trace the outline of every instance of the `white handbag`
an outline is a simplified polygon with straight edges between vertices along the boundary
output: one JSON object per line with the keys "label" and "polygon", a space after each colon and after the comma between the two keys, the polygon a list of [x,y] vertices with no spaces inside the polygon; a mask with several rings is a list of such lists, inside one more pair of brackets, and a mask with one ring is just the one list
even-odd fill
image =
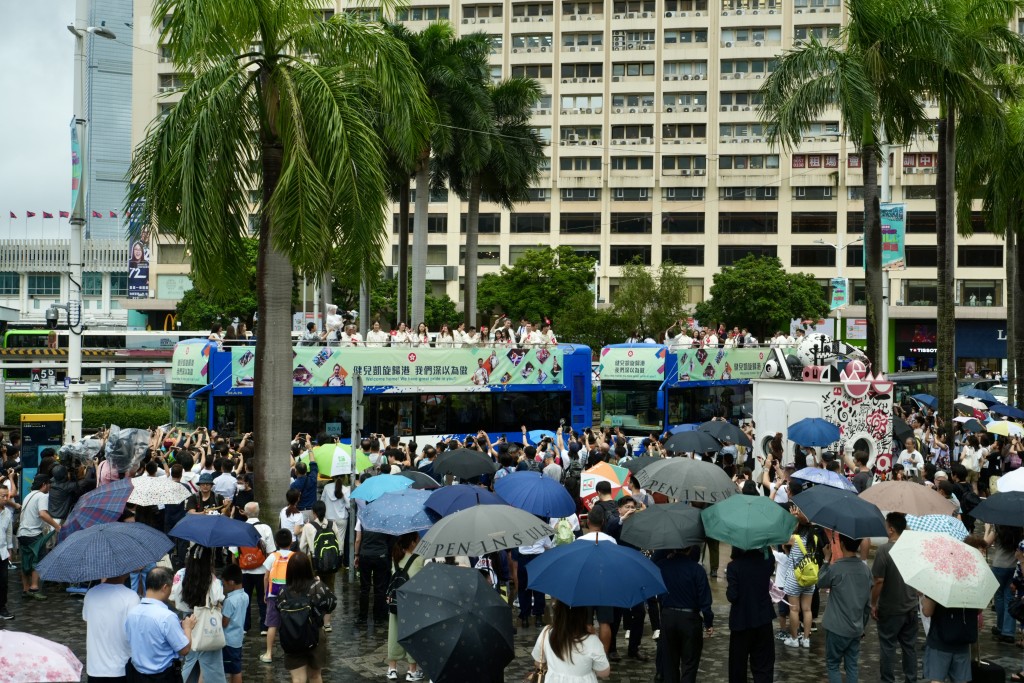
{"label": "white handbag", "polygon": [[196,624],[192,631],[191,649],[198,652],[202,652],[222,650],[226,644],[223,626],[223,614],[220,606],[211,606],[208,594],[206,606],[195,607],[193,613],[196,618]]}

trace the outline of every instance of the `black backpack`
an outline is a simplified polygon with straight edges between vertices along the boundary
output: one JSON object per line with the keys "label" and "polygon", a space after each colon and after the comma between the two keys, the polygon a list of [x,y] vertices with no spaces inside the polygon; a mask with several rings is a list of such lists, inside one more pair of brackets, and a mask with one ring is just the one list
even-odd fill
{"label": "black backpack", "polygon": [[297,655],[304,655],[317,646],[319,641],[322,618],[315,610],[312,603],[313,587],[306,595],[296,595],[289,593],[286,588],[277,598],[277,607],[280,617],[279,633],[282,648],[286,654]]}
{"label": "black backpack", "polygon": [[397,614],[397,592],[404,584],[410,580],[409,569],[417,556],[413,555],[407,561],[402,568],[396,561],[395,569],[388,586],[386,596],[386,603],[391,614]]}
{"label": "black backpack", "polygon": [[315,522],[310,522],[315,532],[313,544],[313,563],[316,570],[321,573],[335,573],[341,568],[341,555],[338,538],[332,522],[328,521],[326,526],[322,527]]}

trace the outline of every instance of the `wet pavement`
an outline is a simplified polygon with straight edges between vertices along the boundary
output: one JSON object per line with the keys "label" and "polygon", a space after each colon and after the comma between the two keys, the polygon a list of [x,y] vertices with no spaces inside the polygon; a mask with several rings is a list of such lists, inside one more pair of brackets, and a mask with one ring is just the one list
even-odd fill
{"label": "wet pavement", "polygon": [[[343,572],[337,579],[339,605],[334,617],[332,633],[328,634],[331,651],[330,664],[323,674],[324,680],[347,683],[385,681],[386,623],[381,628],[372,624],[357,628],[354,622],[358,581]],[[50,583],[43,589],[50,599],[44,602],[22,598],[18,576],[15,569],[9,573],[10,589],[9,611],[17,617],[14,621],[0,622],[5,629],[25,631],[67,644],[85,662],[85,624],[81,618],[81,598],[64,593]],[[825,678],[824,657],[824,631],[812,634],[812,644],[809,650],[788,648],[777,642],[775,681],[787,683],[819,683]],[[723,566],[719,573],[720,578],[711,580],[717,634],[705,640],[699,680],[727,681],[728,617]],[[279,645],[275,647],[274,662],[266,665],[258,660],[266,640],[254,630],[245,638],[243,680],[248,682],[277,683],[289,680]],[[1011,644],[997,643],[988,633],[994,621],[992,610],[985,610],[985,626],[979,639],[984,659],[1004,665],[1008,673],[1020,670],[1024,651]],[[640,652],[650,658],[645,662],[624,659],[612,667],[611,681],[654,681],[654,647],[648,623]],[[510,682],[522,681],[532,665],[531,651],[540,629],[532,627],[518,630],[516,638],[516,658],[507,669],[505,679]],[[860,661],[861,681],[878,681],[878,635],[871,623],[862,646]],[[626,650],[625,633],[619,632],[618,651],[623,654]],[[923,648],[923,633],[919,632],[919,658]],[[400,664],[400,680],[404,680],[405,666]],[[722,558],[729,555],[723,547]],[[823,597],[822,608],[828,602]]]}

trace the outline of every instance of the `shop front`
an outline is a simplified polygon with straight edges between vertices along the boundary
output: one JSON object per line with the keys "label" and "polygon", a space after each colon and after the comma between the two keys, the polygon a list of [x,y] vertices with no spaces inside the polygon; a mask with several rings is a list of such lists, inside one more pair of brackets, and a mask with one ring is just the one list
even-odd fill
{"label": "shop front", "polygon": [[1007,355],[1007,326],[1005,320],[958,320],[956,332],[956,357],[958,377],[968,377],[983,376],[987,373],[1002,373]]}

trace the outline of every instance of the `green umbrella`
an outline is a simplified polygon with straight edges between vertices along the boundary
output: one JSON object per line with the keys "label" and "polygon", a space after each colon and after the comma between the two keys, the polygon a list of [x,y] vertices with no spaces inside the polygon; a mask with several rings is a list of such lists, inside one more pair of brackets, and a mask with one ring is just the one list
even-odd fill
{"label": "green umbrella", "polygon": [[766,497],[747,495],[736,495],[703,510],[701,514],[706,535],[745,550],[760,548],[771,545],[785,543],[791,538],[796,526],[796,518],[783,508]]}
{"label": "green umbrella", "polygon": [[[320,476],[324,478],[329,478],[341,474],[351,474],[351,448],[343,444],[330,443],[318,446],[313,449],[313,457],[317,464]],[[356,467],[358,473],[372,466],[368,458],[360,450],[357,454]],[[335,457],[336,449],[340,449],[339,456],[343,454],[347,461],[347,466],[340,458],[337,463]],[[338,470],[340,466],[344,471]]]}

